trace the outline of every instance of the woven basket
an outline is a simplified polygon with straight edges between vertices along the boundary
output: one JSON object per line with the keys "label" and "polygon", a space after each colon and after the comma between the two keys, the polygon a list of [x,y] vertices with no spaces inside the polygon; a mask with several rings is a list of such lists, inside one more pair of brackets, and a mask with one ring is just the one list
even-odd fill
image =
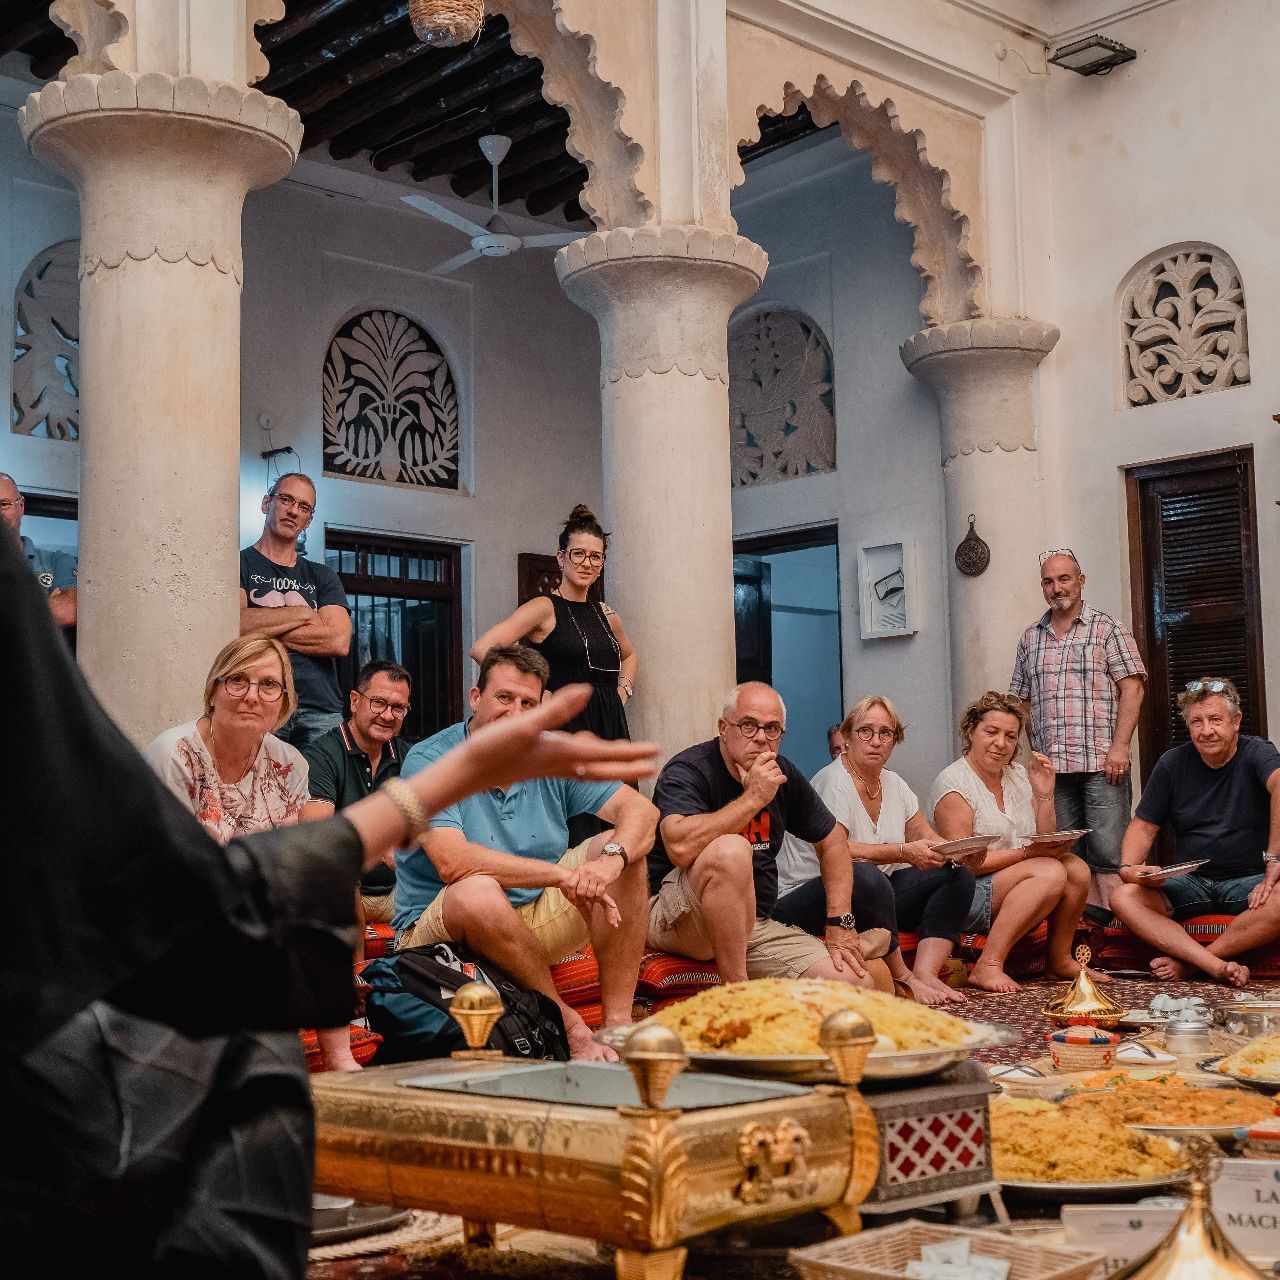
{"label": "woven basket", "polygon": [[484,0],[409,0],[408,12],[414,32],[423,42],[436,47],[454,46],[475,40],[484,22]]}
{"label": "woven basket", "polygon": [[1056,1070],[1067,1072],[1104,1070],[1113,1065],[1117,1049],[1115,1044],[1060,1043],[1049,1041],[1050,1058]]}
{"label": "woven basket", "polygon": [[806,1280],[903,1280],[908,1261],[919,1258],[922,1245],[968,1238],[974,1254],[1010,1261],[1009,1280],[1091,1280],[1104,1274],[1104,1257],[1102,1253],[1048,1245],[1033,1240],[1019,1241],[994,1231],[969,1230],[913,1221],[908,1221],[792,1251],[788,1259]]}

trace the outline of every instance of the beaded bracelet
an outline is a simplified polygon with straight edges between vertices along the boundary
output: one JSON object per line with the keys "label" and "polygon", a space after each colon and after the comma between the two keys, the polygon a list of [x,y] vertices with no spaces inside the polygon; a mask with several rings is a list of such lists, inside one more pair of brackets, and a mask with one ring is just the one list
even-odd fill
{"label": "beaded bracelet", "polygon": [[430,826],[429,815],[413,790],[406,782],[396,776],[388,779],[382,784],[381,789],[393,803],[404,820],[408,839],[421,841]]}

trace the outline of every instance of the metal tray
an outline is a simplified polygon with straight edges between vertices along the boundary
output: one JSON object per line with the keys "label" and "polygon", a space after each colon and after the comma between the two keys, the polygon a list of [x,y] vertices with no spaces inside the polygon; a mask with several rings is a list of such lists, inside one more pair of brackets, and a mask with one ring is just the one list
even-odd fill
{"label": "metal tray", "polygon": [[1176,878],[1189,873],[1208,863],[1211,859],[1202,859],[1183,862],[1166,867],[1152,867],[1148,869],[1144,869],[1140,875],[1140,879],[1144,880],[1161,878],[1166,879]]}
{"label": "metal tray", "polygon": [[1057,844],[1063,843],[1069,840],[1074,841],[1090,833],[1092,829],[1071,829],[1042,833],[1033,833],[1019,837],[1029,846]]}
{"label": "metal tray", "polygon": [[1182,1139],[1194,1136],[1203,1136],[1217,1139],[1237,1137],[1244,1137],[1248,1132],[1249,1125],[1195,1126],[1187,1126],[1129,1123],[1127,1127],[1143,1132],[1175,1139]]}
{"label": "metal tray", "polygon": [[1221,1056],[1197,1061],[1196,1065],[1199,1070],[1224,1077],[1238,1084],[1254,1087],[1263,1092],[1280,1092],[1280,1079],[1247,1076],[1224,1070],[1219,1065],[1222,1061]]}
{"label": "metal tray", "polygon": [[979,835],[945,842],[934,847],[934,851],[949,859],[958,859],[982,853],[997,843],[1000,837],[995,835]]}
{"label": "metal tray", "polygon": [[1184,1185],[1190,1178],[1190,1171],[1178,1170],[1154,1178],[1128,1181],[1092,1182],[1031,1182],[1000,1180],[1001,1189],[1023,1198],[1036,1200],[1085,1202],[1096,1201],[1126,1200],[1169,1187]]}

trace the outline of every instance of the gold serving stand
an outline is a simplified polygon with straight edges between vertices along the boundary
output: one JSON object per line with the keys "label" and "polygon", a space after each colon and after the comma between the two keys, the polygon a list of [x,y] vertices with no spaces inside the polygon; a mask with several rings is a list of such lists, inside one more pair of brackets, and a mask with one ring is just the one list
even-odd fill
{"label": "gold serving stand", "polygon": [[679,1280],[689,1239],[736,1224],[760,1224],[819,1209],[846,1235],[861,1228],[857,1206],[876,1183],[879,1160],[875,1118],[857,1087],[875,1035],[866,1019],[849,1009],[834,1013],[822,1025],[820,1043],[835,1065],[839,1083],[812,1086],[683,1072],[688,1060],[676,1035],[657,1025],[637,1029],[620,1051],[628,1071],[598,1063],[528,1062],[482,1048],[503,1008],[494,990],[477,982],[459,989],[452,1007],[471,1047],[447,1059],[312,1077],[317,1123],[316,1190],[372,1202],[460,1215],[468,1245],[492,1247],[498,1223],[592,1239],[615,1246],[618,1280]]}

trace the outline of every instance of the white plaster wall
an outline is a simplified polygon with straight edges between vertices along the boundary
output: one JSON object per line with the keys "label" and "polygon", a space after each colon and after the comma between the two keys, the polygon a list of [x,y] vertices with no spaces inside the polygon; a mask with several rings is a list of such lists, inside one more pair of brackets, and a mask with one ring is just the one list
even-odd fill
{"label": "white plaster wall", "polygon": [[[931,393],[907,373],[897,353],[900,341],[920,328],[921,278],[910,264],[911,232],[893,220],[893,191],[871,180],[868,161],[837,138],[753,164],[733,206],[741,231],[768,250],[771,265],[761,290],[748,305],[771,301],[797,306],[813,316],[826,332],[833,350],[837,431],[837,471],[734,491],[734,533],[738,537],[838,522],[844,707],[871,692],[890,697],[908,726],[908,737],[895,753],[893,765],[917,791],[927,791],[937,772],[954,757],[949,678],[943,502],[937,410]],[[917,540],[918,633],[900,638],[862,641],[858,613],[857,544]]]}
{"label": "white plaster wall", "polygon": [[[1274,123],[1276,37],[1280,18],[1273,0],[1240,0],[1217,5],[1180,0],[1106,27],[1106,33],[1136,49],[1139,58],[1104,77],[1085,78],[1053,67],[1049,88],[1053,308],[1041,318],[1061,326],[1062,338],[1042,367],[1041,463],[1047,484],[1046,546],[1073,546],[1086,569],[1090,602],[1131,622],[1124,466],[1251,443],[1254,447],[1264,636],[1275,660],[1280,612],[1275,570],[1280,559],[1280,514],[1276,508],[1280,431],[1270,416],[1280,409],[1280,259],[1276,252],[1280,175],[1266,144]],[[1248,311],[1252,385],[1159,406],[1123,408],[1118,293],[1135,263],[1164,246],[1191,240],[1211,241],[1230,253],[1242,273]],[[1280,668],[1273,667],[1266,687],[1270,708],[1280,707]],[[1028,573],[1037,572],[1028,548]]]}
{"label": "white plaster wall", "polygon": [[[428,276],[431,266],[465,247],[461,234],[410,211],[287,182],[248,197],[244,222],[245,280],[243,309],[241,510],[235,514],[242,546],[257,537],[267,469],[259,454],[267,446],[258,418],[270,416],[275,446],[292,445],[319,485],[319,507],[307,555],[322,560],[321,525],[393,532],[463,545],[464,644],[516,606],[518,552],[553,552],[560,523],[578,500],[599,509],[602,500],[598,340],[594,321],[565,298],[556,281],[550,250],[535,250],[502,262],[478,262],[443,280]],[[375,304],[401,308],[424,324],[449,357],[461,399],[462,491],[418,490],[322,477],[321,367],[333,330],[354,311]],[[14,285],[32,255],[53,241],[79,235],[76,193],[28,156],[16,126],[16,109],[30,87],[0,76],[0,327],[12,335]],[[75,494],[78,490],[79,445],[0,431],[0,470],[12,472],[25,489]],[[0,393],[7,410],[11,397],[11,364],[0,360]],[[277,460],[283,471],[296,468],[287,455]]]}

